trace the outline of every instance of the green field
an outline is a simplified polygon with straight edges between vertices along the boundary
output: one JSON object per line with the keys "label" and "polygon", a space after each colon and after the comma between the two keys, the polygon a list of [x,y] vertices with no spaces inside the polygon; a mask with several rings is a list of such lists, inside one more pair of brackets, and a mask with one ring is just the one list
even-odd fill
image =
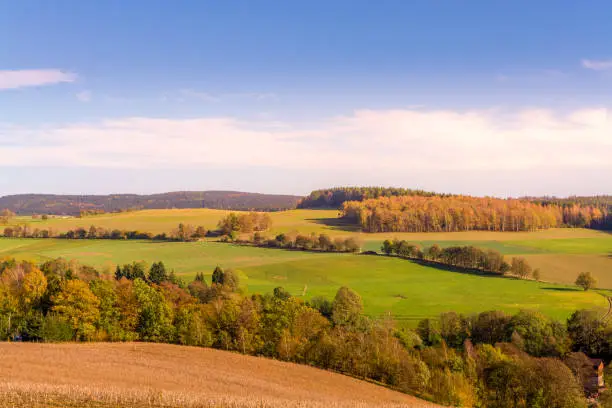
{"label": "green field", "polygon": [[397,318],[410,324],[420,318],[451,310],[467,313],[495,309],[514,311],[524,308],[537,309],[551,316],[563,318],[577,308],[607,306],[604,297],[595,292],[584,292],[568,286],[445,271],[394,258],[346,254],[318,253],[245,247],[213,242],[171,243],[158,243],[140,241],[0,239],[0,256],[12,255],[19,258],[41,260],[62,257],[93,265],[112,273],[115,264],[141,260],[151,263],[162,259],[167,266],[189,280],[200,270],[209,276],[216,265],[239,270],[243,286],[250,293],[270,292],[275,287],[282,286],[295,295],[309,297],[323,295],[332,298],[339,286],[349,286],[361,294],[368,314],[377,315],[390,312]]}
{"label": "green field", "polygon": [[[309,297],[319,295],[332,297],[340,285],[350,286],[363,295],[367,313],[376,315],[387,312],[408,320],[449,310],[472,312],[493,309],[515,311],[521,308],[535,308],[557,317],[563,317],[576,308],[606,305],[604,297],[596,293],[585,293],[568,286],[471,275],[440,270],[397,259],[339,254],[325,254],[238,246],[210,241],[182,243],[139,241],[0,239],[0,255],[39,260],[62,257],[97,266],[102,270],[112,272],[116,264],[142,260],[149,263],[159,260],[189,280],[198,272],[209,274],[216,265],[240,270],[244,286],[250,293],[271,291],[274,287],[282,286],[297,295]],[[293,210],[271,214],[274,228],[266,234],[273,236],[281,232],[326,233],[332,236],[355,236],[362,242],[364,250],[378,250],[384,239],[404,239],[426,247],[436,243],[442,246],[469,245],[497,250],[509,257],[522,256],[541,271],[542,280],[563,284],[572,284],[579,272],[590,271],[598,280],[598,287],[612,290],[612,234],[587,229],[556,229],[534,232],[499,232],[409,233],[366,234],[338,221],[336,210]],[[12,223],[30,223],[33,227],[54,229],[58,231],[93,225],[101,227],[154,232],[169,232],[181,222],[213,229],[227,211],[206,209],[152,210],[78,218],[56,218],[45,221],[28,217],[16,217]]]}

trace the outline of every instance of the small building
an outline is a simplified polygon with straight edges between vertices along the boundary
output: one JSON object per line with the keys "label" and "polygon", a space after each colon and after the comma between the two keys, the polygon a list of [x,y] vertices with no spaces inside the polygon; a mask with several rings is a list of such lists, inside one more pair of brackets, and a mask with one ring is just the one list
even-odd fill
{"label": "small building", "polygon": [[590,363],[589,370],[590,375],[586,376],[584,385],[585,389],[591,392],[597,392],[604,387],[604,363],[602,359],[597,359],[589,358]]}
{"label": "small building", "polygon": [[604,389],[604,363],[602,359],[590,358],[582,352],[574,352],[568,354],[564,359],[564,363],[568,366],[576,377],[582,384],[587,395],[592,395],[597,394]]}

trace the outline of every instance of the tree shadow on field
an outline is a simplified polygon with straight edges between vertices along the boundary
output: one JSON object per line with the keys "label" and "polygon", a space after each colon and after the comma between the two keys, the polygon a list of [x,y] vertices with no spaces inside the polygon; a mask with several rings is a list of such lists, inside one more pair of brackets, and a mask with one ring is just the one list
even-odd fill
{"label": "tree shadow on field", "polygon": [[310,218],[305,220],[316,224],[325,225],[331,229],[344,231],[351,232],[359,232],[361,231],[360,227],[356,225],[349,221],[339,218]]}
{"label": "tree shadow on field", "polygon": [[584,290],[580,288],[576,288],[558,287],[543,287],[540,289],[545,290],[558,291],[565,292],[569,292],[582,291]]}

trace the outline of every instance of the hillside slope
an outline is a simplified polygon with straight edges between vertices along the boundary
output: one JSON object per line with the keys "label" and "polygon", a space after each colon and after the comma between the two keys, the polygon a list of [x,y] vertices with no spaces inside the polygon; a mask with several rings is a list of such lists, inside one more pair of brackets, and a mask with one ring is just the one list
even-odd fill
{"label": "hillside slope", "polygon": [[289,195],[281,195],[250,193],[230,191],[184,191],[147,195],[125,194],[95,195],[59,195],[37,194],[7,195],[0,198],[0,209],[8,209],[20,215],[41,214],[53,214],[76,215],[83,210],[93,211],[98,210],[109,212],[130,209],[158,209],[181,208],[209,208],[243,210],[274,210],[295,208],[300,197]]}
{"label": "hillside slope", "polygon": [[161,407],[331,407],[435,407],[438,406],[379,386],[315,368],[209,349],[157,344],[134,343],[60,344],[0,343],[0,357],[3,368],[0,372],[0,405],[16,407]]}

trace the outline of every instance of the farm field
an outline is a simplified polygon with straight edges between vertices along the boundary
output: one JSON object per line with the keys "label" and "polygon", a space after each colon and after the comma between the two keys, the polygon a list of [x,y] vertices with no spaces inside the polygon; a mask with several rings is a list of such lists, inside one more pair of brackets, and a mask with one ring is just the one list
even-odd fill
{"label": "farm field", "polygon": [[405,394],[349,377],[311,367],[210,349],[158,344],[135,343],[57,344],[1,343],[0,347],[3,369],[0,373],[0,404],[5,407],[25,408],[74,407],[152,408],[156,407],[221,408],[364,407],[434,407],[438,406]]}
{"label": "farm field", "polygon": [[149,264],[162,259],[167,266],[190,281],[197,272],[205,272],[208,281],[215,265],[239,270],[241,283],[248,293],[270,293],[275,287],[282,286],[294,295],[308,298],[321,295],[332,299],[339,286],[349,286],[363,296],[366,314],[375,316],[390,312],[407,325],[415,324],[419,318],[436,316],[440,313],[452,310],[464,313],[480,312],[486,310],[497,309],[513,312],[523,309],[536,309],[556,318],[564,319],[577,308],[605,307],[607,303],[604,297],[595,292],[583,292],[575,287],[488,276],[480,276],[443,270],[400,259],[374,256],[293,251],[238,246],[214,242],[194,242],[186,243],[168,242],[88,240],[0,239],[0,256],[12,255],[22,259],[42,260],[59,257],[74,259],[112,274],[115,264],[143,260]]}
{"label": "farm field", "polygon": [[[442,246],[461,245],[470,245],[497,250],[509,256],[524,256],[534,268],[540,268],[542,279],[547,281],[571,284],[580,272],[590,271],[597,279],[600,287],[612,289],[612,233],[585,229],[554,229],[532,232],[490,232],[484,231],[425,233],[389,233],[371,234],[363,233],[337,219],[337,210],[294,210],[270,213],[273,223],[272,230],[266,234],[272,236],[279,233],[298,232],[306,234],[321,233],[342,237],[355,236],[362,242],[364,250],[379,250],[381,243],[386,239],[403,239],[426,246],[436,243]],[[28,217],[14,217],[13,223],[28,223],[34,228],[52,228],[57,231],[64,231],[78,227],[88,228],[92,224],[100,227],[147,231],[155,233],[169,232],[181,222],[194,225],[201,225],[209,229],[215,229],[217,222],[229,211],[209,209],[173,209],[171,210],[149,210],[93,216],[84,218],[53,218],[45,221]],[[178,262],[191,263],[190,259]],[[124,250],[119,250],[119,259]],[[249,257],[247,250],[245,257]],[[273,255],[282,257],[287,255]]]}

